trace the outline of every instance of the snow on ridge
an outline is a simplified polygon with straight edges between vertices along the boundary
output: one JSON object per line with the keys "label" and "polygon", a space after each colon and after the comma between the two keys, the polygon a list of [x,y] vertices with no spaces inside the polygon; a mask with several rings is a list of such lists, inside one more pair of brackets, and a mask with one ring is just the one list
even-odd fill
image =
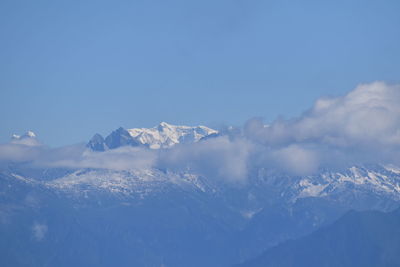
{"label": "snow on ridge", "polygon": [[188,143],[197,142],[204,137],[212,134],[216,134],[219,132],[205,126],[178,126],[169,124],[165,122],[161,122],[160,124],[152,128],[133,128],[127,130],[132,137],[133,138],[143,144],[148,145],[152,149],[167,148],[171,147],[176,144],[181,143]]}
{"label": "snow on ridge", "polygon": [[397,167],[393,165],[387,165],[383,166],[386,170],[396,174],[400,174],[400,168]]}
{"label": "snow on ridge", "polygon": [[[134,169],[121,171],[102,169],[80,169],[59,178],[43,181],[39,181],[14,174],[10,175],[15,179],[33,185],[41,185],[54,190],[80,194],[90,191],[94,192],[98,191],[143,197],[174,188],[179,188],[186,191],[194,190],[199,193],[212,194],[219,192],[221,185],[208,177],[189,172],[173,172],[150,168],[146,169]],[[273,184],[261,181],[267,181],[262,177],[258,177],[258,182],[245,186],[242,190],[261,190],[272,187],[281,192],[281,197],[292,203],[300,199],[311,198],[334,198],[338,197],[347,199],[349,195],[367,194],[389,198],[396,201],[400,201],[400,175],[378,167],[374,168],[353,167],[341,172],[326,172],[311,176],[297,177],[292,177],[280,183]],[[244,213],[245,217],[251,218],[253,213]]]}
{"label": "snow on ridge", "polygon": [[329,184],[315,184],[308,180],[308,179],[304,179],[300,181],[299,185],[300,185],[302,189],[299,194],[298,197],[299,198],[314,197],[325,196],[328,194],[322,192]]}
{"label": "snow on ridge", "polygon": [[89,190],[99,190],[107,192],[127,195],[138,195],[142,197],[154,193],[166,190],[172,186],[177,186],[181,188],[192,188],[204,193],[211,190],[211,187],[204,182],[199,175],[187,173],[173,173],[169,172],[165,173],[155,169],[134,169],[121,171],[98,169],[87,170],[79,170],[60,178],[43,183],[46,187],[58,190],[80,194]]}

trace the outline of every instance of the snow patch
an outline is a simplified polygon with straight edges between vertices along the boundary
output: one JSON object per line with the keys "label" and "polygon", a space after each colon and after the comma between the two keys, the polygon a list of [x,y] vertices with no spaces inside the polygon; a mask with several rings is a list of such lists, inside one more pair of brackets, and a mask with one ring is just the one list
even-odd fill
{"label": "snow patch", "polygon": [[165,122],[161,122],[159,125],[152,128],[133,128],[127,130],[132,137],[136,140],[145,145],[148,145],[151,149],[168,148],[173,146],[179,143],[190,143],[197,142],[203,138],[209,135],[218,133],[218,131],[212,129],[204,126],[178,126],[169,124]]}
{"label": "snow patch", "polygon": [[303,188],[300,193],[299,192],[298,198],[317,197],[323,196],[327,194],[321,194],[328,184],[322,185],[324,184],[314,184],[307,179],[304,179],[299,182],[299,185]]}

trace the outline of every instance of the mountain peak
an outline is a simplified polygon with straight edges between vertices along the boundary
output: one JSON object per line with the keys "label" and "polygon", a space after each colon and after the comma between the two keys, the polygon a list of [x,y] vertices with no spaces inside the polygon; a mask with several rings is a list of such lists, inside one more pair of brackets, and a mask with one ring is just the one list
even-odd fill
{"label": "mountain peak", "polygon": [[11,137],[11,142],[15,144],[20,144],[24,145],[33,146],[41,145],[37,139],[36,138],[36,134],[32,131],[28,131],[22,135],[13,134]]}
{"label": "mountain peak", "polygon": [[32,131],[28,130],[30,131],[28,131],[22,135],[13,134],[11,138],[11,139],[15,140],[19,140],[27,138],[36,138],[36,134]]}
{"label": "mountain peak", "polygon": [[139,146],[143,145],[152,149],[169,148],[179,143],[192,143],[197,142],[206,137],[216,136],[219,132],[204,126],[178,126],[170,124],[166,122],[162,122],[152,128],[137,128],[127,129],[120,127],[114,131],[104,139],[101,135],[97,134],[92,137],[92,139],[88,142],[87,147],[96,151],[104,151],[108,149],[112,149],[127,145],[134,146]]}
{"label": "mountain peak", "polygon": [[117,132],[121,132],[121,133],[126,131],[126,129],[121,126],[116,130],[114,131]]}
{"label": "mountain peak", "polygon": [[97,133],[90,139],[91,140],[87,143],[86,147],[87,147],[95,151],[105,151],[107,148],[105,144],[105,140],[104,140],[103,136]]}
{"label": "mountain peak", "polygon": [[173,125],[166,123],[168,122],[161,122],[160,121],[159,126],[164,127],[169,127]]}
{"label": "mountain peak", "polygon": [[118,129],[114,131],[109,135],[105,138],[105,144],[106,144],[108,148],[113,149],[122,146],[130,145],[131,146],[138,146],[141,144],[140,143],[133,139],[129,132],[124,128],[123,127],[119,127]]}
{"label": "mountain peak", "polygon": [[218,133],[218,131],[212,129],[204,126],[179,126],[170,124],[165,122],[161,122],[156,126],[152,128],[136,128],[128,129],[128,131],[133,138],[137,140],[141,143],[148,146],[152,149],[169,148],[179,143],[190,143],[197,142],[206,136],[213,134]]}

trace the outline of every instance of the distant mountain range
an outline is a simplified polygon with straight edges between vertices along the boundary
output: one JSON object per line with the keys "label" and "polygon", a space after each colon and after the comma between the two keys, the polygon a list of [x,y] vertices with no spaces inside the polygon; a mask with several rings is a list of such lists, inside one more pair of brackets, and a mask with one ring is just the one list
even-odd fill
{"label": "distant mountain range", "polygon": [[[156,154],[171,151],[187,144],[189,148],[204,144],[213,147],[220,137],[225,142],[223,134],[206,127],[175,126],[163,123],[149,129],[117,129],[105,138],[96,134],[87,145],[71,153],[79,157],[83,154],[102,158],[100,168],[33,164],[30,160],[1,162],[0,169],[0,251],[2,266],[122,266],[227,267],[242,262],[244,266],[352,266],[374,266],[366,263],[394,266],[398,263],[393,250],[398,248],[397,238],[398,212],[383,214],[379,212],[347,213],[351,210],[391,212],[400,206],[400,168],[392,165],[378,164],[361,164],[346,168],[331,170],[322,169],[313,174],[299,175],[284,173],[276,169],[254,165],[249,167],[245,183],[232,183],[215,177],[215,172],[199,172],[192,168],[172,168],[149,165],[119,169],[107,168],[106,161],[117,161],[114,152],[129,150],[140,158],[149,152]],[[28,146],[28,152],[40,144],[32,132],[21,136],[14,136],[10,142],[18,147]],[[364,262],[360,257],[362,253],[369,253]],[[347,251],[356,258],[346,256]],[[54,155],[63,154],[56,150]]]}
{"label": "distant mountain range", "polygon": [[177,126],[169,124],[165,122],[161,122],[159,125],[152,128],[139,128],[125,129],[121,127],[114,131],[104,139],[99,133],[94,135],[86,146],[95,151],[104,151],[108,149],[112,149],[127,145],[132,146],[139,146],[143,145],[152,149],[168,148],[181,143],[189,143],[196,142],[208,136],[218,134],[218,131],[212,129],[204,126],[197,126],[193,127],[187,126]]}

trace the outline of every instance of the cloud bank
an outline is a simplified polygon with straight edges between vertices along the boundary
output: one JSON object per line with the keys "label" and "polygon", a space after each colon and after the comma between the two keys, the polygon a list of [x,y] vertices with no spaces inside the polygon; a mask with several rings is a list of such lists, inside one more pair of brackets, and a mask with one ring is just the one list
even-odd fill
{"label": "cloud bank", "polygon": [[243,127],[226,129],[222,135],[191,144],[179,144],[170,149],[154,150],[138,147],[122,147],[104,152],[89,151],[82,145],[78,145],[52,149],[36,143],[22,142],[11,142],[0,146],[0,161],[28,161],[37,166],[80,168],[105,168],[118,170],[151,167],[181,171],[191,171],[229,181],[244,182],[250,171],[259,168],[272,169],[296,175],[312,174],[322,168],[337,168],[356,164],[375,163],[386,163],[399,164],[400,154],[400,85],[390,85],[382,82],[360,85],[346,95],[338,97],[325,97],[318,99],[310,109],[298,117],[286,120],[278,119],[266,125],[261,119],[250,119]]}
{"label": "cloud bank", "polygon": [[243,182],[243,181],[247,175],[248,158],[252,150],[252,144],[243,138],[232,139],[228,136],[220,136],[196,143],[183,145],[179,145],[167,150],[161,150],[158,156],[158,160],[157,164],[159,167],[176,170],[188,170],[200,173],[206,176],[210,176],[224,179],[229,181],[238,182]]}
{"label": "cloud bank", "polygon": [[266,127],[258,122],[251,121],[246,124],[246,131],[249,136],[262,143],[270,145],[278,145],[291,143],[308,142],[317,142],[342,147],[346,147],[364,145],[400,145],[400,85],[388,85],[382,82],[373,82],[375,83],[361,85],[356,88],[343,97],[321,98],[316,101],[314,106],[300,117],[290,120],[279,120]]}

